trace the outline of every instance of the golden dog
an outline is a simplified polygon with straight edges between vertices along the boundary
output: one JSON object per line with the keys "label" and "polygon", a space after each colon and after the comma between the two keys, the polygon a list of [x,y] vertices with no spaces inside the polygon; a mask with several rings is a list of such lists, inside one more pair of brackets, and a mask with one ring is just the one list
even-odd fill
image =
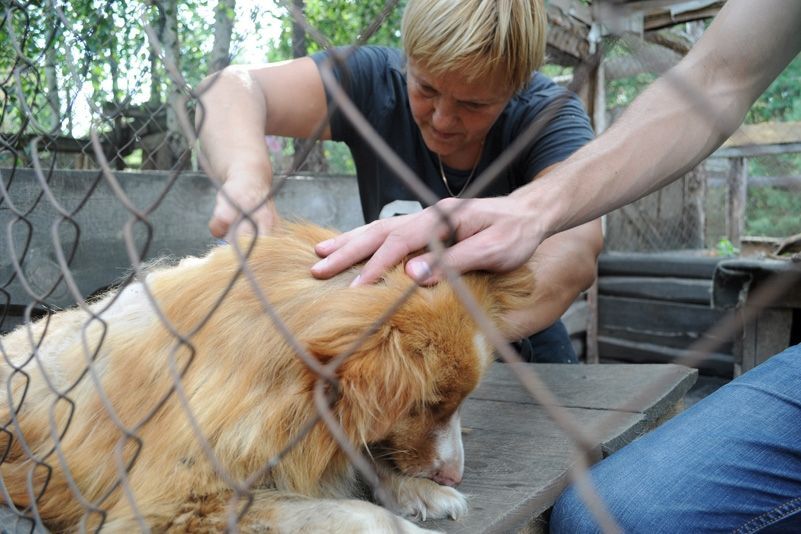
{"label": "golden dog", "polygon": [[[327,281],[313,280],[308,269],[317,259],[312,246],[334,233],[306,224],[286,224],[272,236],[257,238],[247,263],[259,292],[247,276],[236,277],[241,261],[232,246],[219,246],[202,258],[187,258],[174,267],[152,269],[145,277],[91,303],[92,315],[80,309],[59,312],[0,338],[3,433],[0,442],[2,484],[16,508],[28,514],[38,513],[46,526],[57,531],[92,529],[125,532],[146,527],[158,532],[212,532],[237,524],[242,531],[279,532],[422,530],[416,525],[375,504],[357,498],[356,470],[323,421],[314,422],[316,373],[297,354],[266,313],[260,291],[298,341],[316,361],[325,364],[350,348],[411,284],[400,267],[388,273],[379,285],[349,289],[356,268]],[[452,487],[462,479],[463,458],[458,409],[493,359],[493,351],[448,284],[419,289],[337,368],[332,412],[350,443],[375,457],[376,469],[390,498],[387,504],[397,514],[422,518],[458,517],[466,512],[466,499]],[[522,307],[532,283],[530,272],[522,269],[508,275],[470,274],[462,279],[496,325],[506,312]]]}

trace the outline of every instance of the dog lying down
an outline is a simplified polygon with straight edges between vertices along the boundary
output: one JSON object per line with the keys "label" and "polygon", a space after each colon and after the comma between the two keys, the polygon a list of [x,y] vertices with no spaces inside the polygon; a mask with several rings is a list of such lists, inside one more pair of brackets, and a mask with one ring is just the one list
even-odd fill
{"label": "dog lying down", "polygon": [[[372,458],[393,510],[356,498],[356,471],[324,423],[318,420],[303,438],[297,437],[316,412],[314,393],[317,376],[276,329],[247,278],[242,275],[225,295],[240,263],[232,246],[219,246],[202,258],[186,258],[175,266],[151,270],[144,281],[167,321],[187,340],[180,344],[155,312],[141,281],[109,293],[90,304],[102,322],[79,309],[63,311],[2,336],[0,465],[4,494],[25,514],[39,513],[44,525],[55,531],[95,530],[126,532],[147,527],[158,532],[210,532],[224,530],[235,521],[243,532],[391,531],[418,532],[419,526],[394,514],[418,518],[458,518],[467,512],[466,498],[452,487],[462,481],[463,453],[458,409],[493,359],[493,351],[447,283],[419,289],[337,369],[338,389],[331,409],[349,441]],[[334,235],[330,230],[295,222],[257,240],[248,263],[261,291],[302,346],[320,363],[328,363],[352,345],[405,291],[411,283],[400,267],[388,273],[380,284],[349,289],[357,267],[326,281],[312,279],[308,270],[317,259],[312,245]],[[504,330],[499,320],[506,311],[522,307],[533,281],[529,270],[522,269],[507,275],[471,274],[462,278],[486,313]],[[180,384],[193,418],[172,388],[171,357],[176,373],[187,367]],[[247,481],[251,498],[234,499],[233,486]],[[207,318],[207,314],[222,297],[221,305]]]}

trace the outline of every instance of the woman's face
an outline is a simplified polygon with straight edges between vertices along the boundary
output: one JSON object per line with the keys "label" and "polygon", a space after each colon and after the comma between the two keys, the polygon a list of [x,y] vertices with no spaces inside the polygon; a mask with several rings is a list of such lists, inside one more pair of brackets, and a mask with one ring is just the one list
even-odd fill
{"label": "woman's face", "polygon": [[469,83],[460,73],[436,76],[429,73],[420,65],[409,58],[407,62],[407,81],[411,111],[428,148],[439,155],[444,163],[454,168],[471,169],[475,164],[485,137],[514,92],[503,81],[491,76],[483,77]]}

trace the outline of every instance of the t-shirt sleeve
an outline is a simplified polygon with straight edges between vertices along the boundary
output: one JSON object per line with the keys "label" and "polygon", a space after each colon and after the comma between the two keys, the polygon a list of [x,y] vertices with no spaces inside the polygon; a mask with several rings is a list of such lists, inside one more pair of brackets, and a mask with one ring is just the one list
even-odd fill
{"label": "t-shirt sleeve", "polygon": [[554,84],[546,90],[547,96],[544,105],[528,109],[526,121],[519,123],[518,135],[523,135],[527,127],[534,121],[539,125],[533,143],[522,159],[520,171],[528,182],[546,168],[564,160],[590,141],[594,135],[589,118],[580,100],[574,93]]}
{"label": "t-shirt sleeve", "polygon": [[[395,57],[391,56],[393,50],[370,46],[343,47],[317,53],[311,56],[321,70],[330,65],[335,78],[357,108],[374,127],[378,126],[382,123],[377,119],[387,107],[392,106],[397,96],[394,91],[391,71]],[[337,106],[331,94],[330,88],[325,87],[327,103],[331,112],[330,123],[332,140],[345,142],[349,144],[356,140],[357,133],[345,115]]]}

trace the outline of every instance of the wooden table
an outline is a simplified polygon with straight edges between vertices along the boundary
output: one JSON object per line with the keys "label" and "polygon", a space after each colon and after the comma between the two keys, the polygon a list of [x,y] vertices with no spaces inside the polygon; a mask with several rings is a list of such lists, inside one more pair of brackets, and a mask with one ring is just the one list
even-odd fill
{"label": "wooden table", "polygon": [[[570,439],[546,414],[544,408],[535,402],[506,364],[496,363],[463,408],[462,423],[467,430],[463,436],[466,456],[465,475],[459,489],[470,496],[468,516],[459,521],[444,520],[425,522],[422,526],[454,533],[514,532],[522,530],[538,532],[546,526],[540,515],[550,508],[567,483],[575,449]],[[533,369],[583,430],[595,436],[595,459],[605,457],[674,414],[684,395],[696,381],[697,370],[673,364],[611,364],[593,365],[527,364]]]}

